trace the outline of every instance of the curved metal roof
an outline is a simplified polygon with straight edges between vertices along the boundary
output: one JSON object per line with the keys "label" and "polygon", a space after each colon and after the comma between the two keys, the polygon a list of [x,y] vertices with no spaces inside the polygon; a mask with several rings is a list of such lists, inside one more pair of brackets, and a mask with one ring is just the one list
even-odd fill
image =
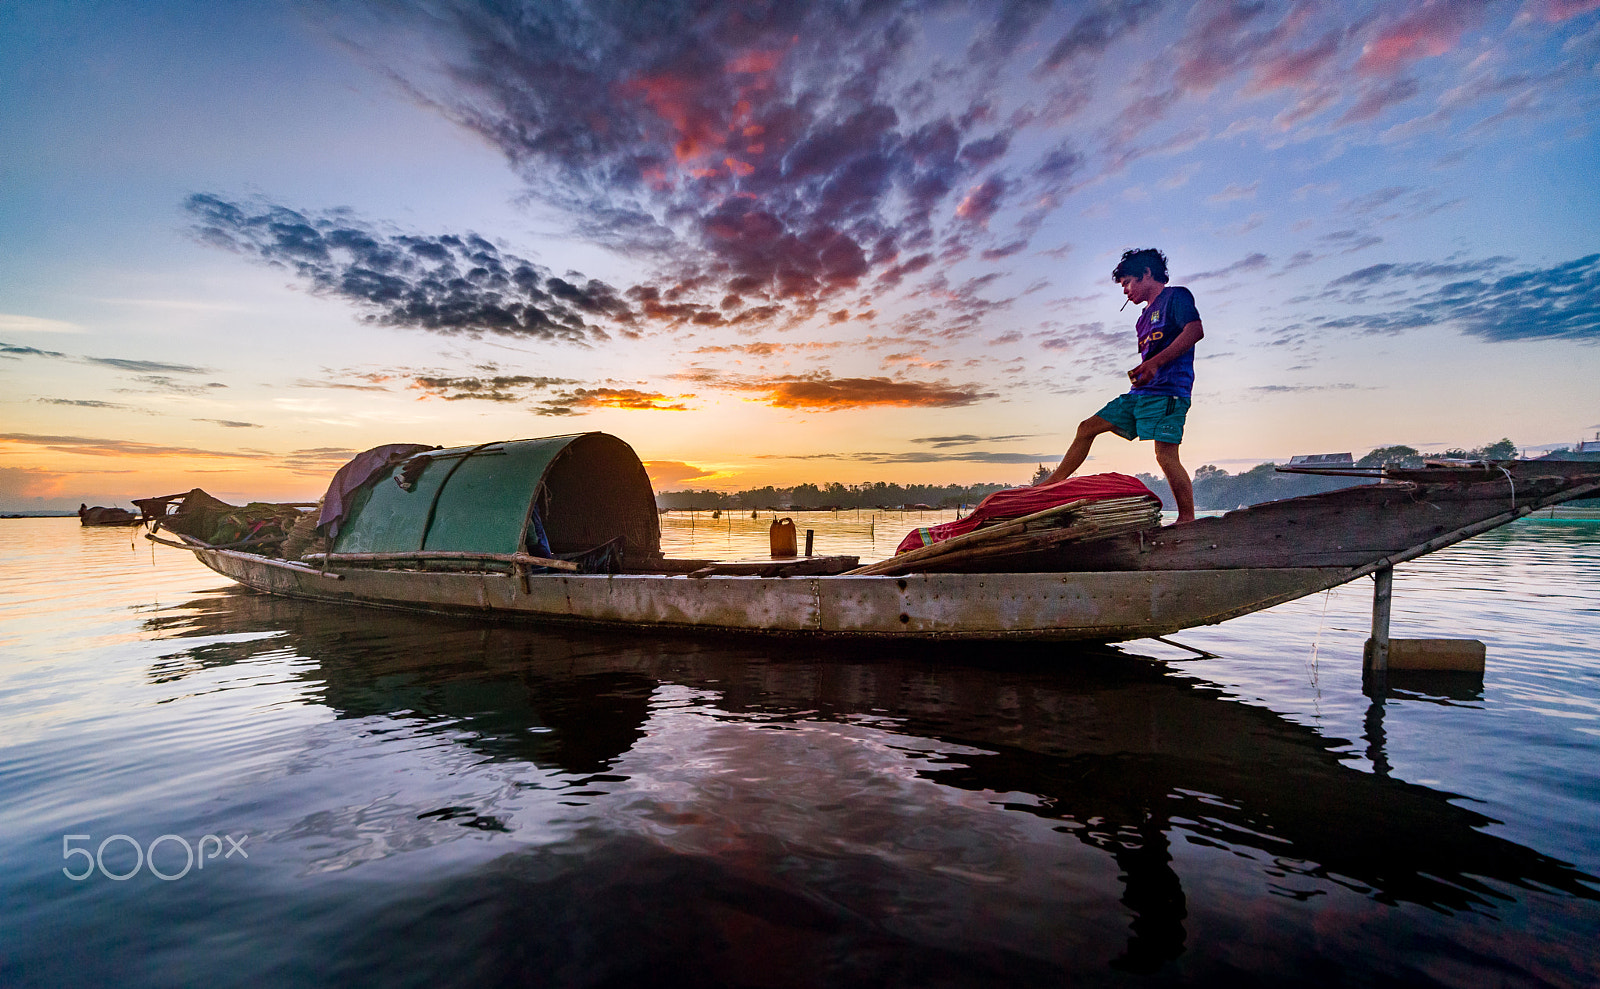
{"label": "curved metal roof", "polygon": [[594,432],[542,438],[514,440],[420,453],[379,474],[355,496],[332,550],[339,553],[441,550],[482,553],[510,553],[524,550],[531,509],[538,498],[540,517],[554,552],[570,552],[588,549],[621,535],[626,557],[636,560],[660,556],[659,528],[652,486],[641,462],[628,444],[609,434]]}

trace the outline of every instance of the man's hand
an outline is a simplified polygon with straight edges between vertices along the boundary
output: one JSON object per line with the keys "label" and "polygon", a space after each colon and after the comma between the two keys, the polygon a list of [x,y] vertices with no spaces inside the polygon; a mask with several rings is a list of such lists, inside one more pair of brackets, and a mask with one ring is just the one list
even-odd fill
{"label": "man's hand", "polygon": [[1155,379],[1159,367],[1151,359],[1143,362],[1128,372],[1129,381],[1136,387],[1148,384]]}

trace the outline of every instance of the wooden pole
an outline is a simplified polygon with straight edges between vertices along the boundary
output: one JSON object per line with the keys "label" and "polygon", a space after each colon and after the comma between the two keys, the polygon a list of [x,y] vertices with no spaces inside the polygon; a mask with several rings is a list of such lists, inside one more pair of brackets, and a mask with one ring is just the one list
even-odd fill
{"label": "wooden pole", "polygon": [[1374,594],[1370,646],[1367,668],[1374,674],[1385,675],[1388,667],[1389,635],[1393,587],[1393,567],[1384,567],[1374,571]]}

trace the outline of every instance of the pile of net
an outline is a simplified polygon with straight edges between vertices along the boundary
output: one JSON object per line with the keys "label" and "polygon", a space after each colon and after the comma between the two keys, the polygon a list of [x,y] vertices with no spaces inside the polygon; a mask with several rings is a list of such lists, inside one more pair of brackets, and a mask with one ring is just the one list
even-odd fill
{"label": "pile of net", "polygon": [[228,504],[197,488],[185,494],[135,501],[147,517],[157,519],[157,527],[188,536],[213,548],[244,549],[263,555],[296,558],[319,542],[316,536],[316,512],[302,511],[307,505],[253,502],[242,507]]}
{"label": "pile of net", "polygon": [[970,516],[943,525],[915,529],[901,542],[896,557],[850,571],[862,575],[973,571],[992,561],[1026,556],[1077,542],[1086,542],[1160,526],[1160,501],[1140,480],[1126,475],[1109,473],[1068,479],[1054,484],[1005,490],[988,496]]}

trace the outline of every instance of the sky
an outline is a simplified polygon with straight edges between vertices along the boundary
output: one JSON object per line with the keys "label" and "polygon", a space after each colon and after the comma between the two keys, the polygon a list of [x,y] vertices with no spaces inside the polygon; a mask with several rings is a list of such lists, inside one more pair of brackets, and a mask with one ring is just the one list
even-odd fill
{"label": "sky", "polygon": [[[1078,423],[1127,387],[1137,317],[1109,275],[1124,249],[1160,247],[1204,322],[1182,460],[1234,472],[1301,453],[1354,452],[1402,443],[1430,453],[1509,438],[1532,455],[1600,432],[1600,0],[1301,2],[669,2],[69,3],[0,1],[0,512],[70,508],[201,488],[229,500],[315,500],[337,466],[382,443],[460,444],[601,430],[630,442],[660,490],[842,482],[1021,484],[1060,458]],[[1156,471],[1151,445],[1099,438],[1085,471]]]}

